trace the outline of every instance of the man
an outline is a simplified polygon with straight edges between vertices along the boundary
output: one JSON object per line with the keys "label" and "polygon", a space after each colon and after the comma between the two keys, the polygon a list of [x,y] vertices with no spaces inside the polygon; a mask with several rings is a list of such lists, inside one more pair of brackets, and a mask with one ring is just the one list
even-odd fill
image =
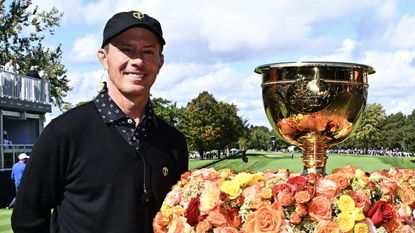
{"label": "man", "polygon": [[[19,185],[21,180],[21,178],[25,169],[27,160],[28,159],[31,157],[24,153],[22,153],[18,155],[18,157],[19,161],[15,164],[14,164],[12,168],[11,179],[14,181],[15,185],[16,193],[17,195]],[[13,198],[13,199],[9,205],[8,205],[7,209],[13,208],[16,198]]]}
{"label": "man", "polygon": [[124,233],[153,232],[152,219],[160,208],[166,194],[188,168],[188,153],[184,136],[179,132],[154,115],[149,99],[151,86],[164,62],[162,50],[165,43],[160,24],[156,19],[137,11],[117,13],[109,20],[104,28],[102,45],[98,52],[98,57],[109,77],[108,84],[94,100],[71,110],[49,123],[42,133],[33,149],[27,170],[24,174],[12,216],[12,226],[15,233],[38,232],[81,233],[85,232],[96,233]]}
{"label": "man", "polygon": [[32,77],[36,79],[42,79],[40,75],[39,74],[39,66],[31,66],[29,71],[26,74],[26,76]]}
{"label": "man", "polygon": [[8,145],[12,145],[13,144],[11,140],[9,140],[7,131],[5,129],[3,132],[3,143],[5,148],[8,148]]}
{"label": "man", "polygon": [[295,149],[296,147],[292,145],[293,146],[290,146],[287,148],[290,153],[291,151],[291,159],[294,159],[295,151]]}
{"label": "man", "polygon": [[5,65],[4,67],[6,72],[7,71],[13,73],[18,73],[18,72],[20,68],[20,66],[15,62],[13,58],[11,58]]}

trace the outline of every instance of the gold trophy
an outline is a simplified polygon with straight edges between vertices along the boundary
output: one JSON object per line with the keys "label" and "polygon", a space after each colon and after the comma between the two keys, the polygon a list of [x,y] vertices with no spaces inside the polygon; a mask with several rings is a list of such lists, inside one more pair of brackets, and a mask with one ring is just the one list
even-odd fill
{"label": "gold trophy", "polygon": [[302,176],[311,173],[326,175],[326,164],[327,160],[326,149],[333,145],[341,142],[347,138],[356,127],[367,102],[368,75],[375,73],[373,67],[361,64],[334,62],[319,62],[306,61],[302,62],[294,62],[267,64],[255,68],[256,73],[262,74],[262,93],[264,106],[267,117],[276,134],[284,140],[299,147],[303,152],[303,167]]}

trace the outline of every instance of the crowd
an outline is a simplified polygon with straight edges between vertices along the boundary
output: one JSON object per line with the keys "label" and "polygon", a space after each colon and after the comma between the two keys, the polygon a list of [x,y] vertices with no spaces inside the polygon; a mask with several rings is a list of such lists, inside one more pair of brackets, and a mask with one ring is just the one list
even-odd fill
{"label": "crowd", "polygon": [[414,154],[410,152],[406,152],[401,150],[401,149],[396,148],[392,149],[378,148],[370,148],[366,150],[362,148],[348,148],[344,149],[338,148],[333,148],[328,150],[327,149],[327,153],[346,154],[362,154],[376,156],[400,157],[409,157],[414,156]]}

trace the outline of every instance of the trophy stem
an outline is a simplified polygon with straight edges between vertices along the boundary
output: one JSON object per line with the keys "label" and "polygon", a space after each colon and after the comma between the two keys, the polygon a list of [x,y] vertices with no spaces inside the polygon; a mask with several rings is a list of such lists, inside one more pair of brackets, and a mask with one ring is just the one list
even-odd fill
{"label": "trophy stem", "polygon": [[328,157],[326,154],[326,144],[318,140],[318,135],[313,135],[307,138],[301,147],[303,150],[302,161],[303,159],[303,170],[301,174],[303,177],[310,173],[315,173],[323,176],[327,175],[326,170],[326,164]]}

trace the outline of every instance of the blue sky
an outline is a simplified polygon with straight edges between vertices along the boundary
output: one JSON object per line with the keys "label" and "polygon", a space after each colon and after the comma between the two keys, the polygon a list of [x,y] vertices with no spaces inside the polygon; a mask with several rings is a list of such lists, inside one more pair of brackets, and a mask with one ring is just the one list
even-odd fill
{"label": "blue sky", "polygon": [[[173,1],[161,0],[118,0],[70,0],[32,0],[42,9],[50,9],[53,5],[65,14],[55,35],[46,39],[49,46],[61,44],[64,52],[63,59],[73,91],[68,94],[67,101],[75,103],[93,98],[99,88],[99,83],[104,73],[96,57],[102,38],[102,30],[107,19],[119,11],[139,10],[156,18],[161,22],[167,44],[165,48],[165,63],[153,88],[153,96],[166,98],[179,104],[184,105],[203,91],[211,92],[216,99],[234,103],[238,106],[240,115],[247,119],[251,124],[269,126],[263,110],[260,85],[261,77],[253,72],[255,67],[267,63],[304,60],[335,61],[361,63],[373,66],[377,70],[374,75],[369,76],[369,103],[381,103],[388,114],[399,112],[410,114],[415,108],[415,5],[412,0],[364,0],[346,1],[316,0],[312,1],[294,0],[265,0],[261,1],[241,0],[212,0],[208,1],[178,0]],[[57,109],[53,109],[50,119],[60,114]]]}

